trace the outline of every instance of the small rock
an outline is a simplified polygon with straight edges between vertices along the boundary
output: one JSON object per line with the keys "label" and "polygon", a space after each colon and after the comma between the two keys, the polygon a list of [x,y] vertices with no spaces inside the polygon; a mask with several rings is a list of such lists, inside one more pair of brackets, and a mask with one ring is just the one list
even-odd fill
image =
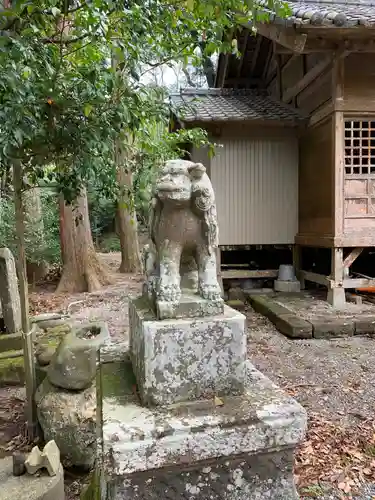
{"label": "small rock", "polygon": [[96,410],[97,404],[95,383],[83,391],[72,391],[62,390],[54,386],[45,378],[41,385],[37,389],[35,397],[39,422],[46,440],[54,440],[59,448],[63,465],[67,467],[77,466],[88,470],[94,465],[96,454]]}
{"label": "small rock", "polygon": [[240,311],[245,309],[245,304],[243,301],[236,299],[238,300],[231,300],[227,301],[227,305],[232,308]]}
{"label": "small rock", "polygon": [[66,334],[60,343],[49,365],[47,373],[47,378],[54,386],[69,390],[82,390],[88,388],[91,384],[96,375],[96,370],[97,346],[88,340],[79,339],[73,334]]}
{"label": "small rock", "polygon": [[34,447],[26,459],[25,464],[26,469],[28,473],[32,475],[42,468],[46,468],[49,475],[52,476],[56,476],[59,470],[60,464],[60,452],[54,440],[52,440],[47,443],[41,452],[38,446]]}
{"label": "small rock", "polygon": [[16,453],[13,453],[13,475],[18,477],[26,473],[26,468],[25,464],[26,456],[23,454],[18,452],[14,452]]}
{"label": "small rock", "polygon": [[228,290],[228,300],[230,301],[234,300],[238,300],[242,302],[245,302],[246,298],[243,289],[239,287],[233,287]]}
{"label": "small rock", "polygon": [[45,366],[49,365],[56,351],[56,348],[51,346],[43,345],[39,345],[37,349],[35,354],[37,362],[40,366]]}

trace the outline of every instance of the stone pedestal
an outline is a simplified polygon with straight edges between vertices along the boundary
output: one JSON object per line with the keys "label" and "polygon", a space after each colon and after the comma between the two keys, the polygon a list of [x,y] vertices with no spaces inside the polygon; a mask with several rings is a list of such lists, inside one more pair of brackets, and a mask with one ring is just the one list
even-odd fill
{"label": "stone pedestal", "polygon": [[243,393],[246,377],[245,368],[246,352],[245,316],[225,305],[223,314],[199,318],[187,318],[164,320],[157,320],[145,299],[141,298],[130,302],[129,310],[130,332],[130,347],[131,357],[141,399],[144,405],[158,405],[231,394],[239,394]]}
{"label": "stone pedestal", "polygon": [[275,280],[274,285],[274,290],[278,292],[293,293],[299,293],[301,289],[300,281],[296,280],[291,281],[283,280]]}
{"label": "stone pedestal", "polygon": [[293,454],[295,446],[302,440],[305,431],[306,419],[305,411],[299,404],[287,396],[247,361],[245,388],[243,395],[223,397],[220,406],[215,405],[214,399],[186,402],[151,408],[142,407],[133,389],[134,379],[130,362],[104,364],[99,368],[97,385],[100,408],[98,412],[99,456],[96,475],[93,482],[96,496],[91,497],[106,500],[183,500],[187,498],[191,500],[294,500],[298,499],[293,479]]}

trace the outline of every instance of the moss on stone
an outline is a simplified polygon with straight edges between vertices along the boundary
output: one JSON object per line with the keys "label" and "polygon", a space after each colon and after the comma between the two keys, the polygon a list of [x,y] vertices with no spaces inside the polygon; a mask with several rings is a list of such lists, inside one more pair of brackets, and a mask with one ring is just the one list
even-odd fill
{"label": "moss on stone", "polygon": [[155,320],[156,318],[155,313],[152,309],[152,307],[148,298],[144,296],[140,296],[132,301],[134,305],[137,310],[142,311],[142,315],[144,320]]}
{"label": "moss on stone", "polygon": [[[23,356],[17,356],[19,357],[0,358],[0,386],[11,385],[22,385],[25,379],[24,362]],[[13,355],[19,351],[7,351],[7,354]]]}
{"label": "moss on stone", "polygon": [[105,397],[121,399],[125,396],[135,395],[136,379],[130,361],[126,362],[108,363],[102,365],[100,369],[101,375],[101,385],[102,395]]}

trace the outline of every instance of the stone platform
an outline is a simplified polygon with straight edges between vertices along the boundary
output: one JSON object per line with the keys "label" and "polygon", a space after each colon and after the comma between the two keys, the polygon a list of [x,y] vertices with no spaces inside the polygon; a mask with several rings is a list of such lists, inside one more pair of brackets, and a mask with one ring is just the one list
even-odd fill
{"label": "stone platform", "polygon": [[223,314],[198,318],[188,318],[165,320],[158,320],[143,297],[129,302],[130,339],[130,353],[142,403],[146,405],[157,405],[190,400],[217,395],[238,394],[243,392],[245,381],[246,342],[245,327],[245,316],[225,305]]}
{"label": "stone platform", "polygon": [[277,293],[262,295],[249,294],[248,299],[254,310],[267,317],[279,331],[288,337],[306,339],[312,338],[319,339],[327,339],[345,337],[350,337],[354,335],[360,335],[375,336],[375,304],[362,304],[346,303],[345,308],[338,310],[332,307],[326,300],[326,293],[324,292],[306,290],[299,293]]}
{"label": "stone platform", "polygon": [[99,458],[95,480],[95,499],[108,500],[168,500],[210,500],[298,500],[293,478],[293,451],[303,437],[306,425],[306,413],[299,404],[287,396],[248,362],[246,366],[247,376],[244,395],[223,397],[219,406],[211,399],[175,404],[167,406],[150,408],[142,407],[134,389],[134,376],[129,362],[104,364],[99,367],[97,385],[100,408],[98,412]]}

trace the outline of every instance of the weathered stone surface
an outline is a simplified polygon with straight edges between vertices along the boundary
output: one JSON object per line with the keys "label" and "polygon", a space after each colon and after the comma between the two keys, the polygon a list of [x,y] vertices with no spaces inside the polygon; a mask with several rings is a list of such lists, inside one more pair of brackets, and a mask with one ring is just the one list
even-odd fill
{"label": "weathered stone surface", "polygon": [[5,327],[7,333],[14,333],[18,332],[22,329],[21,314],[20,299],[18,287],[18,282],[14,258],[11,252],[8,248],[0,248],[0,297]]}
{"label": "weathered stone surface", "polygon": [[198,274],[198,279],[192,279],[193,287],[197,280],[198,292],[203,299],[221,302],[221,290],[217,276],[216,251],[218,244],[218,229],[215,198],[211,182],[202,164],[183,160],[170,160],[160,169],[154,192],[150,212],[150,236],[156,252],[149,251],[145,259],[145,264],[147,280],[145,287],[151,301],[156,301],[156,311],[158,302],[168,302],[178,304],[181,298],[181,263],[185,262],[192,273]]}
{"label": "weathered stone surface", "polygon": [[230,307],[236,310],[241,311],[245,309],[245,303],[239,299],[231,299],[226,302],[228,307]]}
{"label": "weathered stone surface", "polygon": [[102,345],[109,340],[110,336],[108,326],[105,322],[92,322],[88,323],[82,324],[73,328],[73,334],[79,339],[90,343],[98,348]]}
{"label": "weathered stone surface", "polygon": [[287,313],[277,316],[273,319],[273,323],[280,333],[282,333],[286,336],[292,338],[307,339],[312,338],[312,324],[290,312]]}
{"label": "weathered stone surface", "polygon": [[[98,400],[102,401],[99,440],[103,446],[104,460],[98,463],[98,469],[102,474],[102,486],[111,495],[105,500],[112,500],[129,497],[135,500],[149,500],[158,498],[180,500],[187,498],[200,500],[208,498],[232,500],[264,499],[277,500],[293,500],[298,498],[294,485],[292,472],[294,447],[303,439],[306,426],[306,414],[302,407],[278,388],[247,362],[247,374],[246,391],[242,396],[223,397],[223,406],[215,406],[213,399],[151,408],[143,408],[132,391],[130,378],[123,375],[131,369],[123,365],[102,365],[99,371]],[[106,383],[108,371],[112,373],[111,384]]]}
{"label": "weathered stone surface", "polygon": [[23,500],[27,497],[27,500],[65,500],[64,487],[64,475],[62,466],[60,466],[57,474],[52,477],[46,474],[36,476],[25,474],[18,477],[13,475],[12,466],[12,457],[6,457],[0,461],[0,500]]}
{"label": "weathered stone surface", "polygon": [[233,287],[228,290],[228,300],[239,300],[243,302],[246,300],[245,293],[243,289],[239,286],[235,286],[237,287]]}
{"label": "weathered stone surface", "polygon": [[274,285],[274,287],[275,291],[280,292],[292,293],[296,293],[300,292],[301,287],[300,286],[300,282],[296,280],[293,281],[289,280],[275,280]]}
{"label": "weathered stone surface", "polygon": [[112,481],[108,500],[122,500],[126,498],[137,500],[199,500],[211,499],[220,500],[299,500],[293,477],[293,468],[294,456],[291,450],[286,451],[259,455],[244,455],[240,457],[231,457],[218,459],[214,462],[200,462],[190,469],[178,468],[168,468],[159,470],[153,473],[149,472],[142,473],[125,481],[120,479]]}
{"label": "weathered stone surface", "polygon": [[113,363],[118,362],[129,361],[130,357],[129,350],[129,343],[130,342],[116,339],[108,339],[100,348],[98,352],[98,362],[103,363]]}
{"label": "weathered stone surface", "polygon": [[64,336],[51,361],[48,368],[47,375],[50,382],[57,387],[72,390],[81,390],[90,386],[96,374],[96,360],[97,346],[89,340],[79,339],[72,333]]}
{"label": "weathered stone surface", "polygon": [[188,292],[183,292],[180,301],[178,302],[158,301],[156,307],[157,316],[159,320],[168,319],[174,319],[191,318],[212,316],[224,313],[224,301],[222,300],[217,301],[204,299],[197,294],[193,294]]}
{"label": "weathered stone surface", "polygon": [[240,313],[225,306],[224,314],[205,318],[170,320],[158,321],[152,314],[142,299],[130,300],[129,307],[130,335],[130,349],[133,366],[142,400],[146,404],[165,404],[221,394],[239,393],[243,390],[246,377],[245,369],[246,355],[245,317]]}
{"label": "weathered stone surface", "polygon": [[54,440],[50,440],[44,447],[42,452],[38,446],[34,446],[25,461],[25,466],[28,473],[32,475],[40,470],[45,468],[50,476],[54,476],[57,475],[60,467],[60,452]]}
{"label": "weathered stone surface", "polygon": [[62,390],[52,385],[47,378],[42,383],[38,388],[35,397],[39,422],[46,441],[54,439],[60,451],[62,461],[65,466],[80,466],[89,469],[93,466],[95,459],[96,443],[96,389],[94,384],[84,391],[72,391]]}
{"label": "weathered stone surface", "polygon": [[289,337],[294,338],[312,338],[313,330],[311,323],[297,316],[288,309],[274,301],[271,296],[254,295],[250,295],[249,300],[254,310],[267,317],[275,326],[280,332]]}
{"label": "weathered stone surface", "polygon": [[37,363],[41,366],[45,366],[49,365],[56,351],[56,348],[52,346],[43,344],[38,344],[38,345],[35,351],[35,355]]}
{"label": "weathered stone surface", "polygon": [[375,319],[374,315],[369,317],[363,317],[354,321],[354,335],[371,335],[371,336],[375,335]]}
{"label": "weathered stone surface", "polygon": [[313,328],[313,337],[319,339],[326,339],[353,336],[354,332],[354,324],[353,320],[349,319],[337,318],[331,319],[326,317],[322,318],[312,319],[311,321]]}

